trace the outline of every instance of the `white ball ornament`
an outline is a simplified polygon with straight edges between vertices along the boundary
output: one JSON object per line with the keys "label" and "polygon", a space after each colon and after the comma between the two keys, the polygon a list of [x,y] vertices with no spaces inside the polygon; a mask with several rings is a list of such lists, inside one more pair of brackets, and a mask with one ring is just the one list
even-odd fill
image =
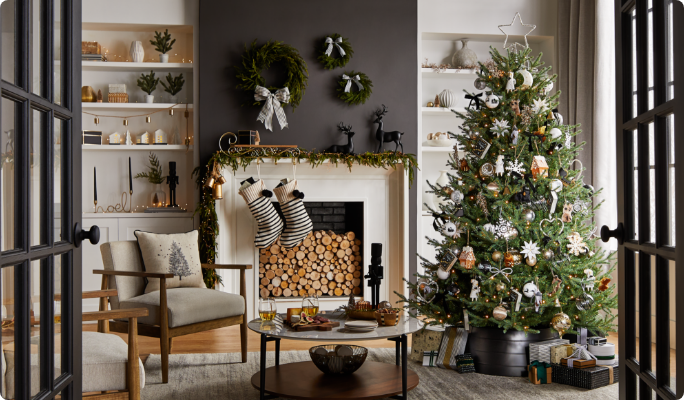
{"label": "white ball ornament", "polygon": [[441,231],[443,235],[454,238],[453,237],[456,235],[457,229],[456,225],[452,222],[447,222],[442,226],[442,230]]}
{"label": "white ball ornament", "polygon": [[547,96],[551,91],[553,89],[554,85],[553,81],[551,81],[545,86],[544,91]]}
{"label": "white ball ornament", "polygon": [[457,190],[454,190],[451,194],[451,199],[457,205],[461,203],[464,197],[464,195],[461,191]]}
{"label": "white ball ornament", "polygon": [[551,138],[555,140],[556,139],[560,138],[562,136],[562,132],[559,128],[553,127],[549,132],[551,136]]}
{"label": "white ball ornament", "polygon": [[488,94],[485,100],[485,103],[488,108],[493,109],[498,107],[500,102],[500,100],[498,96],[494,94],[490,93],[491,94]]}
{"label": "white ball ornament", "polygon": [[535,283],[533,282],[527,282],[523,287],[523,293],[526,297],[531,298],[533,298],[538,291],[538,289]]}
{"label": "white ball ornament", "polygon": [[437,275],[438,279],[442,280],[446,280],[450,275],[450,271],[445,271],[444,269],[440,268],[438,268],[437,271]]}

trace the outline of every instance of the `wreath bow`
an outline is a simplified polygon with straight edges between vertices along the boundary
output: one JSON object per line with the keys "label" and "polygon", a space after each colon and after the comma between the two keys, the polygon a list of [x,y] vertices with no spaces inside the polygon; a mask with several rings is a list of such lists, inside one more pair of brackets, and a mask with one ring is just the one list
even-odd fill
{"label": "wreath bow", "polygon": [[339,37],[336,39],[332,39],[331,37],[327,37],[325,41],[328,45],[328,46],[325,52],[325,55],[329,57],[331,54],[334,46],[337,47],[341,57],[345,57],[346,53],[340,45],[343,41],[343,37]]}
{"label": "wreath bow", "polygon": [[352,77],[349,76],[345,74],[343,74],[342,78],[347,81],[344,91],[345,92],[350,92],[352,81],[357,85],[359,91],[365,90],[363,86],[360,82],[360,77],[358,74]]}
{"label": "wreath bow", "polygon": [[274,93],[271,93],[267,88],[260,86],[256,86],[254,98],[258,101],[266,101],[260,112],[257,121],[263,122],[267,130],[273,131],[272,126],[272,118],[275,111],[281,129],[288,127],[285,113],[280,103],[288,103],[290,99],[290,93],[287,87],[279,89]]}

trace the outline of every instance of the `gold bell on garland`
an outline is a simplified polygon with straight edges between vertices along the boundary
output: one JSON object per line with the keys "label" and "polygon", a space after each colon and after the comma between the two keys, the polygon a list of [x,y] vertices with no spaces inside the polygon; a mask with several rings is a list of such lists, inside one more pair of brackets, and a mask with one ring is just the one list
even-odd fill
{"label": "gold bell on garland", "polygon": [[223,199],[222,186],[227,180],[221,175],[218,172],[217,164],[214,163],[213,167],[206,180],[203,186],[208,189],[212,189],[212,196],[215,200],[219,200]]}
{"label": "gold bell on garland", "polygon": [[223,199],[222,189],[222,185],[217,182],[218,183],[215,183],[212,189],[212,195],[215,200],[219,200]]}

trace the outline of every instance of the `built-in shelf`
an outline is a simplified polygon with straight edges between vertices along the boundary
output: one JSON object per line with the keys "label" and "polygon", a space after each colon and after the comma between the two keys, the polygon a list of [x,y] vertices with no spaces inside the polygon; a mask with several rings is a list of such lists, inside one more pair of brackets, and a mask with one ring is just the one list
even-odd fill
{"label": "built-in shelf", "polygon": [[465,108],[455,108],[449,109],[451,108],[433,107],[422,107],[421,110],[423,115],[451,116],[457,118],[459,118],[451,111],[454,110],[460,112],[465,112]]}
{"label": "built-in shelf", "polygon": [[[126,151],[130,150],[151,151],[184,151],[188,150],[188,148],[184,145],[112,145],[105,144],[101,145],[83,145],[82,148],[83,151]],[[193,146],[190,145],[189,150],[193,150]]]}
{"label": "built-in shelf", "polygon": [[437,77],[441,76],[450,77],[467,77],[471,78],[478,73],[473,69],[448,69],[440,71],[436,71],[431,68],[421,68],[422,76],[425,77]]}
{"label": "built-in shelf", "polygon": [[[193,211],[183,212],[155,213],[146,213],[142,212],[124,213],[102,213],[84,212],[81,217],[85,219],[88,218],[189,218],[193,217]],[[84,208],[88,208],[88,205],[85,205]],[[92,207],[92,204],[89,205]]]}
{"label": "built-in shelf", "polygon": [[454,152],[453,147],[437,147],[421,146],[423,152],[434,153],[452,153]]}
{"label": "built-in shelf", "polygon": [[[141,111],[150,110],[158,110],[171,108],[173,106],[177,110],[185,110],[186,104],[178,104],[174,106],[174,103],[82,103],[82,111],[114,111],[137,110]],[[187,105],[189,112],[193,112],[193,105],[191,104]]]}
{"label": "built-in shelf", "polygon": [[[467,39],[473,42],[491,42],[500,43],[502,47],[505,36],[500,34],[474,34],[460,33],[438,32],[422,32],[422,40],[457,41],[455,40]],[[538,36],[528,35],[527,38],[528,43],[539,43],[549,39],[553,40],[553,36]],[[508,43],[518,42],[524,45],[525,43],[525,37],[521,35],[508,35]]]}
{"label": "built-in shelf", "polygon": [[82,61],[82,71],[105,71],[109,72],[114,71],[122,71],[139,72],[153,70],[169,71],[188,72],[192,72],[193,68],[193,63],[171,63],[149,62],[142,62],[138,63],[132,62],[109,62],[87,61]]}
{"label": "built-in shelf", "polygon": [[176,25],[172,23],[164,24],[116,23],[94,22],[82,22],[82,31],[109,31],[132,32],[148,32],[161,31],[168,29],[170,33],[193,33],[193,25]]}

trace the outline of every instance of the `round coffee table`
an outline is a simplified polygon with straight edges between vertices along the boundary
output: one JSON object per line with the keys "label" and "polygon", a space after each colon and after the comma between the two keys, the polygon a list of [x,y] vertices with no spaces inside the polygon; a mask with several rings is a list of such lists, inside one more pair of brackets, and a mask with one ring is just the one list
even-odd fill
{"label": "round coffee table", "polygon": [[[377,399],[389,397],[400,399],[407,399],[408,391],[413,389],[419,384],[419,378],[414,372],[407,369],[408,355],[407,335],[413,333],[422,328],[422,324],[417,320],[404,315],[397,326],[380,326],[373,331],[362,333],[349,331],[345,327],[346,317],[339,314],[326,315],[333,322],[339,322],[340,326],[328,331],[314,331],[298,332],[287,326],[281,327],[271,322],[266,322],[256,319],[248,323],[248,327],[261,335],[260,371],[251,378],[252,385],[260,391],[260,399],[268,399],[282,397],[296,399]],[[343,342],[386,339],[396,342],[396,365],[366,361],[362,367],[351,375],[325,375],[311,361],[280,365],[280,339],[316,341],[328,344]],[[271,341],[275,342],[275,365],[266,369],[266,344]]]}

